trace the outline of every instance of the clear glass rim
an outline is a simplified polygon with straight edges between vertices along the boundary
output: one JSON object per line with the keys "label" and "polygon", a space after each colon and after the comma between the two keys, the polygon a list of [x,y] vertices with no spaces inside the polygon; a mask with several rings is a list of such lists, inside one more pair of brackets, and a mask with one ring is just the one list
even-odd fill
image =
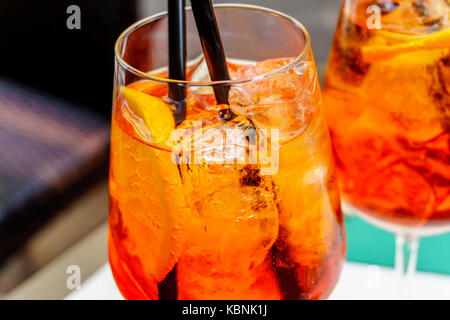
{"label": "clear glass rim", "polygon": [[[167,84],[176,84],[192,86],[203,86],[224,85],[226,84],[231,85],[240,84],[263,79],[278,74],[283,73],[293,68],[303,61],[310,49],[310,35],[306,28],[301,22],[294,18],[281,12],[268,8],[260,6],[244,4],[231,3],[223,4],[214,4],[215,8],[239,9],[246,10],[258,11],[269,14],[278,16],[287,20],[296,28],[301,31],[305,39],[305,45],[301,52],[287,64],[280,68],[274,70],[270,72],[249,78],[234,80],[228,80],[204,82],[199,82],[179,80],[154,76],[133,67],[125,61],[120,52],[120,47],[124,40],[133,32],[137,29],[147,24],[167,16],[167,11],[153,15],[136,22],[122,32],[116,42],[114,51],[116,60],[120,65],[128,71],[142,78],[142,80],[150,80]],[[190,11],[192,7],[187,7],[186,10]]]}

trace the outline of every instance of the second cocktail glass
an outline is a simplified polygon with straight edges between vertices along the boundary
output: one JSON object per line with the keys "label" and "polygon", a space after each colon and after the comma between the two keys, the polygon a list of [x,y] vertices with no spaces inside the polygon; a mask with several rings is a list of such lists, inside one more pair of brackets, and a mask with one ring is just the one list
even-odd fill
{"label": "second cocktail glass", "polygon": [[397,234],[396,266],[399,273],[407,271],[404,251],[410,252],[408,274],[415,272],[419,236],[439,234],[450,231],[450,19],[450,8],[447,0],[411,0],[395,1],[345,0],[343,4],[331,54],[324,89],[324,97],[327,120],[332,136],[345,207],[350,211],[358,213],[373,224]]}

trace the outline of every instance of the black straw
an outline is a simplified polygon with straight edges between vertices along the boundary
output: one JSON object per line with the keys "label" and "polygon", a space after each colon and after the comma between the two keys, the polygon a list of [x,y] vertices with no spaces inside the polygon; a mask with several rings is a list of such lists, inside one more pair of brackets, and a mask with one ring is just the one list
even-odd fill
{"label": "black straw", "polygon": [[177,300],[178,293],[177,286],[177,263],[172,270],[168,273],[163,281],[158,284],[158,292],[159,300]]}
{"label": "black straw", "polygon": [[[185,0],[168,0],[169,32],[169,78],[177,80],[186,80],[186,25],[185,4]],[[185,102],[186,94],[186,87],[183,85],[172,83],[169,86],[169,97],[176,106],[174,113],[175,120],[177,124],[181,123],[186,117],[186,106]]]}
{"label": "black straw", "polygon": [[[210,75],[212,81],[230,80],[230,76],[228,70],[223,46],[218,28],[214,11],[211,0],[191,0],[192,11],[194,16],[201,42],[204,54],[208,67]],[[229,104],[228,99],[228,93],[230,89],[230,85],[218,85],[213,87],[216,98],[218,104]]]}

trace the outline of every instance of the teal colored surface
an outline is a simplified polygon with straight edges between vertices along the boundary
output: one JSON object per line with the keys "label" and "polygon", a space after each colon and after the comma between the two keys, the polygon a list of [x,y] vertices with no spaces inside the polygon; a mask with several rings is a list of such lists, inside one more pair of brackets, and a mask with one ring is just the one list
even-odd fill
{"label": "teal colored surface", "polygon": [[[347,249],[347,260],[350,261],[381,265],[394,267],[395,242],[395,238],[393,234],[385,231],[373,226],[356,216],[347,216],[345,219],[346,223],[348,242]],[[432,237],[427,237],[420,240],[417,270],[423,271],[450,274],[450,233]]]}

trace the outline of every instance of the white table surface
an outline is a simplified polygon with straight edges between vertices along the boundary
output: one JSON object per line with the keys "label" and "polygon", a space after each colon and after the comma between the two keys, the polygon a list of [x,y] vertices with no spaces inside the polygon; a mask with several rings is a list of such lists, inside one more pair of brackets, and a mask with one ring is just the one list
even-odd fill
{"label": "white table surface", "polygon": [[[450,276],[428,273],[419,272],[409,281],[405,282],[394,273],[393,269],[379,266],[346,262],[338,284],[329,299],[347,300],[386,299],[450,299]],[[114,300],[123,299],[114,282],[109,265],[105,264],[95,273],[90,278],[83,282],[80,289],[75,290],[65,298],[71,300]]]}

